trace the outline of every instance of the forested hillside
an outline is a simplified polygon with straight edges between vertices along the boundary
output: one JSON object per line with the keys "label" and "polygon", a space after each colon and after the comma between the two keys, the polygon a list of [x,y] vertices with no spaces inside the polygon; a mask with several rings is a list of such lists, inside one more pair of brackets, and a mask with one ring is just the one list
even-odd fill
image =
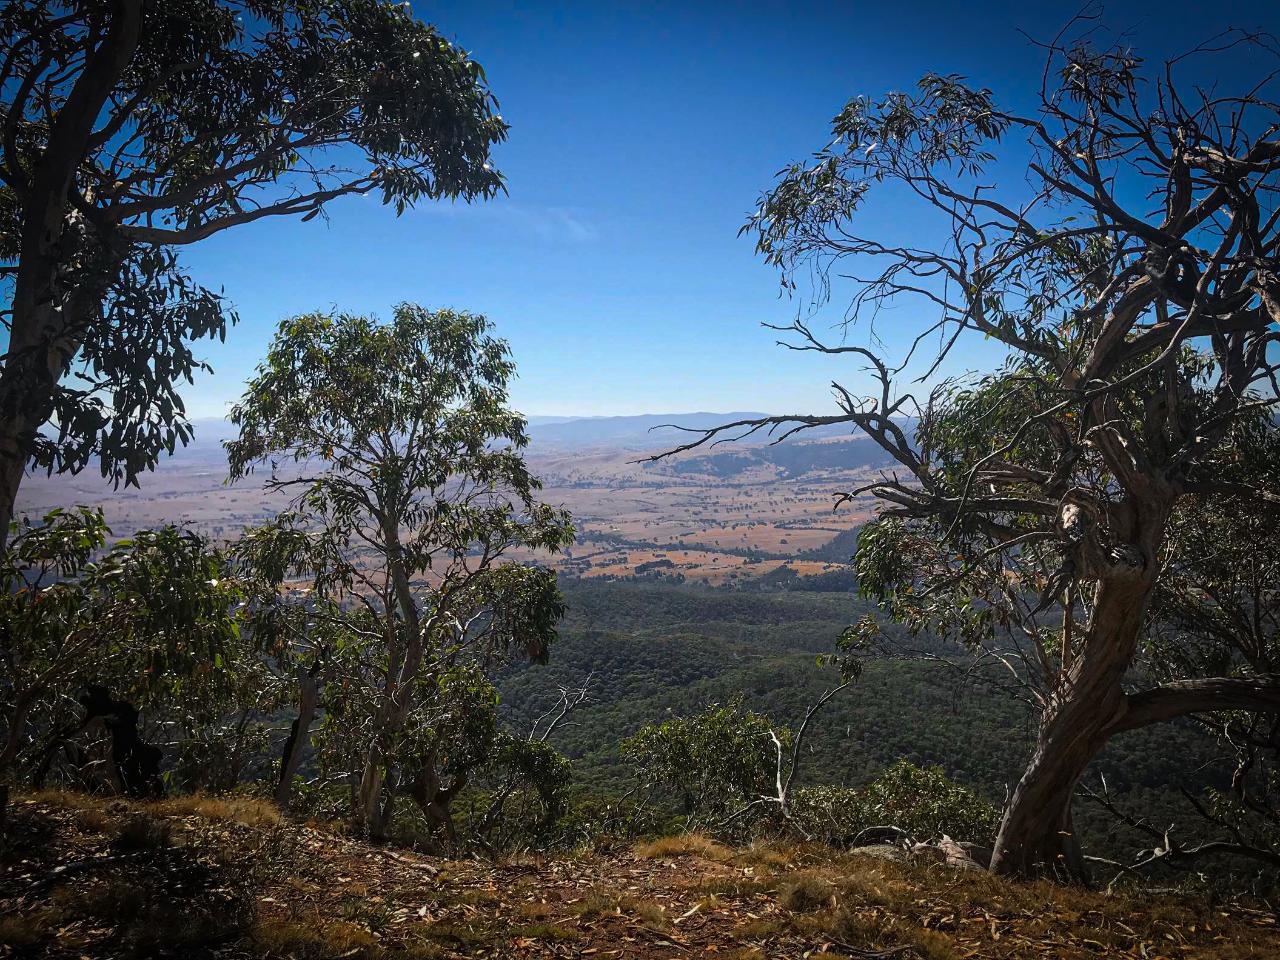
{"label": "forested hillside", "polygon": [[[652,720],[697,713],[711,703],[727,703],[735,697],[781,726],[795,727],[822,692],[839,682],[834,670],[816,665],[816,657],[831,650],[843,629],[870,609],[852,593],[734,591],[684,585],[569,581],[564,584],[568,611],[548,665],[513,666],[499,681],[503,720],[519,731],[556,701],[558,687],[589,684],[591,699],[555,736],[554,744],[574,760],[575,783],[584,789],[622,792],[634,773],[618,753],[621,741]],[[985,692],[963,671],[964,660],[950,652],[955,665],[919,660],[870,659],[860,680],[827,705],[807,737],[802,782],[862,786],[901,758],[923,766],[940,766],[947,775],[999,803],[1015,780],[1034,742],[1033,716],[1027,706],[1007,693]],[[1183,821],[1190,812],[1177,791],[1184,786],[1197,792],[1207,782],[1220,787],[1229,777],[1210,738],[1186,724],[1151,727],[1117,739],[1097,763],[1097,772],[1137,813]],[[1110,837],[1124,837],[1121,846],[1138,841],[1103,811],[1082,802],[1077,813],[1084,828],[1113,853]],[[916,644],[941,656],[948,653],[943,645]]]}

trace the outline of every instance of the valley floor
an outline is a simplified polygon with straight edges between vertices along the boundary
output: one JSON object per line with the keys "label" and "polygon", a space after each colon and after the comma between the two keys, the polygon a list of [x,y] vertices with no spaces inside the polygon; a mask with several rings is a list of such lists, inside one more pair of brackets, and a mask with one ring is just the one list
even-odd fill
{"label": "valley floor", "polygon": [[1273,958],[1280,955],[1276,912],[1259,903],[1215,903],[1189,896],[1092,893],[1045,884],[1011,884],[978,872],[802,846],[764,845],[734,850],[693,835],[565,857],[519,857],[502,861],[443,859],[362,844],[323,829],[281,822],[272,809],[254,801],[190,798],[144,804],[49,793],[17,798],[10,806],[7,843],[0,855],[0,956],[64,958],[153,957],[285,958],[571,957],[896,958],[1026,957]]}

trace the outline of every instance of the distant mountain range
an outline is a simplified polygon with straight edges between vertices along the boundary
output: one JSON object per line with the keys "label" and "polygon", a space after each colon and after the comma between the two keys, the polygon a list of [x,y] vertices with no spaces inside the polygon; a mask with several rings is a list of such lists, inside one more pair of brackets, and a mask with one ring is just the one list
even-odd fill
{"label": "distant mountain range", "polygon": [[[568,448],[601,446],[629,448],[670,447],[695,438],[697,432],[737,421],[759,419],[770,415],[756,411],[732,411],[723,413],[699,412],[602,417],[560,418],[530,418],[530,435],[535,446]],[[810,429],[796,435],[797,439],[823,439],[861,434],[849,425],[837,425]],[[747,438],[746,442],[760,444],[777,438],[782,431],[761,430]],[[724,436],[731,438],[741,434],[731,431]]]}
{"label": "distant mountain range", "polygon": [[[601,447],[631,449],[673,446],[694,437],[688,430],[699,431],[739,420],[762,418],[768,414],[749,411],[717,413],[700,412],[607,416],[573,417],[529,416],[529,433],[534,449],[571,449]],[[218,418],[194,419],[195,439],[184,455],[205,458],[215,455],[221,458],[221,442],[236,435],[235,429],[228,421]],[[799,436],[810,439],[848,435],[853,432],[849,427],[828,427],[806,431]],[[766,442],[771,438],[762,431],[751,438],[751,442]]]}
{"label": "distant mountain range", "polygon": [[687,432],[678,428],[683,427],[689,430],[702,430],[738,420],[768,416],[758,412],[691,412],[678,413],[568,418],[556,420],[548,418],[530,418],[530,436],[535,446],[574,447],[602,446],[631,447],[670,446],[691,438]]}

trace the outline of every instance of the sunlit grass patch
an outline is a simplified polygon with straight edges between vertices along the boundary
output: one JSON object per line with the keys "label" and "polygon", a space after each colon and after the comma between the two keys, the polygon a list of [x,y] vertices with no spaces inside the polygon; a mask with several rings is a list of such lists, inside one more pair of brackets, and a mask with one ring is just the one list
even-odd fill
{"label": "sunlit grass patch", "polygon": [[373,935],[360,925],[346,921],[322,921],[318,918],[305,921],[293,919],[259,919],[251,929],[249,939],[252,944],[273,956],[289,956],[309,960],[342,957],[381,957],[382,953]]}
{"label": "sunlit grass patch", "polygon": [[658,838],[638,845],[633,849],[636,856],[645,859],[661,859],[692,856],[723,863],[732,858],[734,852],[727,847],[701,834],[689,833]]}
{"label": "sunlit grass patch", "polygon": [[280,812],[272,803],[258,798],[243,796],[211,796],[200,794],[168,798],[151,805],[156,812],[172,816],[195,816],[214,821],[235,822],[254,827],[269,827],[279,824],[282,818]]}
{"label": "sunlit grass patch", "polygon": [[737,851],[733,858],[735,863],[745,866],[762,867],[775,872],[788,869],[796,864],[800,859],[802,851],[797,846],[775,843],[754,842],[747,847]]}
{"label": "sunlit grass patch", "polygon": [[104,798],[79,791],[54,788],[49,788],[36,791],[19,793],[12,798],[10,802],[33,802],[64,810],[98,811],[104,803]]}

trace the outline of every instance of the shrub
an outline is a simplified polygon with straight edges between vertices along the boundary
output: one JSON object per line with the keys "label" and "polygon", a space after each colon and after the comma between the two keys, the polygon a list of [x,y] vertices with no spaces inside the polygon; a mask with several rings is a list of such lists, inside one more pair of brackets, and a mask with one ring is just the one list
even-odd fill
{"label": "shrub", "polygon": [[863,793],[868,812],[876,822],[868,826],[887,824],[901,828],[918,840],[934,839],[944,834],[955,840],[989,844],[993,839],[1000,820],[1000,810],[967,788],[949,779],[939,767],[922,768],[901,759],[869,785]]}
{"label": "shrub", "polygon": [[812,872],[803,871],[794,875],[779,891],[779,903],[788,910],[799,913],[811,912],[833,904],[836,893],[835,887],[825,878]]}
{"label": "shrub", "polygon": [[814,787],[796,791],[792,803],[793,821],[800,830],[813,838],[836,844],[850,844],[866,829],[879,826],[897,827],[919,841],[935,839],[945,834],[955,840],[988,844],[993,840],[1001,815],[997,808],[967,788],[949,779],[939,767],[922,768],[901,759],[864,788]]}
{"label": "shrub", "polygon": [[[650,723],[622,744],[622,754],[636,765],[642,784],[674,799],[693,823],[720,816],[767,791],[775,770],[776,759],[769,720],[759,713],[743,709],[739,698],[724,706],[714,705],[698,716],[675,718],[660,724]],[[789,733],[783,730],[779,735],[784,742],[789,741]]]}

